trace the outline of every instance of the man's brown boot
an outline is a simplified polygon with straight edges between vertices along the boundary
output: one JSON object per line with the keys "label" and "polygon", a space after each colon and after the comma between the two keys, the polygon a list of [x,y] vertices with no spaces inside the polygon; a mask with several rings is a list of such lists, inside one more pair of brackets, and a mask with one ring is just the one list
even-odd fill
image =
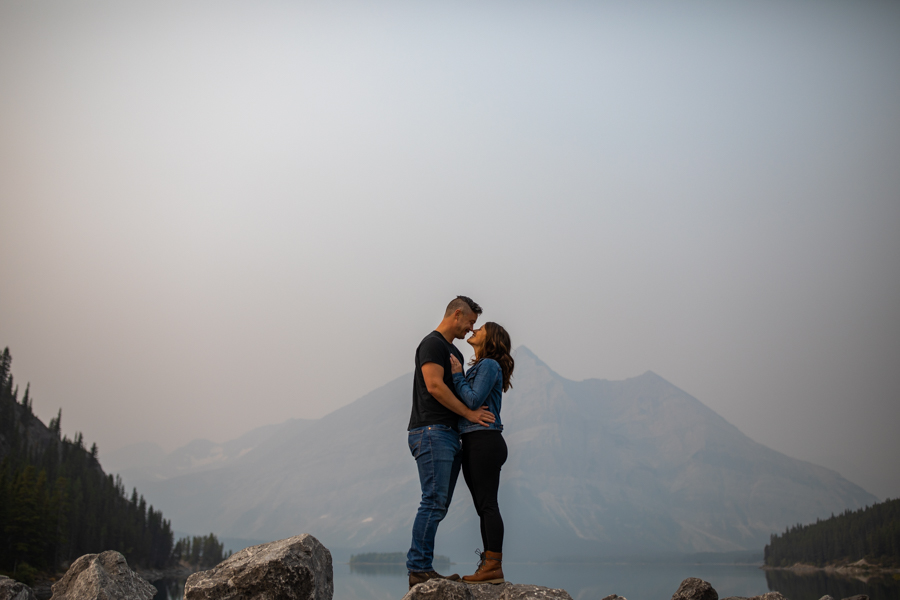
{"label": "man's brown boot", "polygon": [[501,584],[505,581],[502,569],[502,553],[486,551],[482,553],[479,553],[480,559],[476,572],[472,575],[465,576],[461,579],[468,584]]}
{"label": "man's brown boot", "polygon": [[417,572],[409,573],[409,588],[411,589],[414,585],[425,582],[431,579],[446,579],[450,581],[459,581],[460,579],[459,574],[454,574],[447,576],[441,575],[434,571],[430,571],[428,572]]}

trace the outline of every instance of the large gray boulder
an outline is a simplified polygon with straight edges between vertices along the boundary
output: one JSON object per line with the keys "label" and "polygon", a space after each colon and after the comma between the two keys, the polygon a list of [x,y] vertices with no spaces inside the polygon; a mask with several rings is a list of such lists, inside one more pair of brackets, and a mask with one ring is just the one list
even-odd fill
{"label": "large gray boulder", "polygon": [[333,569],[331,553],[313,535],[303,534],[290,538],[246,548],[235,554],[212,569],[194,574],[187,579],[184,596],[185,600],[330,600],[333,596]]}
{"label": "large gray boulder", "polygon": [[31,588],[25,584],[17,581],[5,576],[0,575],[0,600],[35,600],[35,596]]}
{"label": "large gray boulder", "polygon": [[403,600],[572,600],[571,596],[564,590],[525,584],[513,584],[508,582],[497,585],[486,584],[472,585],[440,579],[433,579],[424,583],[416,585],[404,596]]}
{"label": "large gray boulder", "polygon": [[155,587],[143,579],[128,567],[125,557],[117,551],[106,551],[99,554],[86,554],[77,559],[59,581],[52,585],[52,600],[152,600],[157,591]]}
{"label": "large gray boulder", "polygon": [[714,588],[709,583],[697,578],[692,577],[683,580],[678,589],[673,595],[671,600],[718,600],[718,594]]}

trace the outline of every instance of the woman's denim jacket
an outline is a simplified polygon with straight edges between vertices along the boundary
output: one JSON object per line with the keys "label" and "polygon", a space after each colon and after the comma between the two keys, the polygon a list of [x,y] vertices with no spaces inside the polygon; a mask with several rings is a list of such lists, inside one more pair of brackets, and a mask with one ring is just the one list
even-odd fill
{"label": "woman's denim jacket", "polygon": [[488,409],[495,417],[495,421],[488,426],[473,423],[461,417],[458,424],[460,434],[483,430],[503,430],[500,415],[503,386],[503,376],[501,368],[498,362],[492,359],[482,359],[471,368],[465,376],[461,373],[453,373],[453,380],[457,395],[470,409],[474,410],[486,405]]}

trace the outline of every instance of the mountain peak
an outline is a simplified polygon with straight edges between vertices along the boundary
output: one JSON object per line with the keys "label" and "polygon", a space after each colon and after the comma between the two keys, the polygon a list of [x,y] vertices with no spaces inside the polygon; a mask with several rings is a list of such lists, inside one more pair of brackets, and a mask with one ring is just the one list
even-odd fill
{"label": "mountain peak", "polygon": [[657,374],[651,370],[648,370],[643,373],[635,377],[629,379],[642,381],[647,382],[664,383],[668,385],[673,385],[673,384],[661,376]]}
{"label": "mountain peak", "polygon": [[512,353],[515,358],[529,358],[536,361],[541,361],[526,345],[521,345],[514,349]]}

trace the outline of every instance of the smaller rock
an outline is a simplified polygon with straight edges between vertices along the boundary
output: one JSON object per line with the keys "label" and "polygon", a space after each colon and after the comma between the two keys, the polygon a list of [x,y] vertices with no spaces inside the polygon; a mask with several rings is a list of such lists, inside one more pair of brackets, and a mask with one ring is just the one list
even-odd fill
{"label": "smaller rock", "polygon": [[834,598],[829,595],[826,595],[819,599],[820,600],[835,600]]}
{"label": "smaller rock", "polygon": [[294,537],[246,548],[233,555],[212,569],[191,575],[185,583],[184,600],[269,600],[275,598],[282,600],[331,600],[333,596],[333,567],[331,552],[310,534],[303,534]]}
{"label": "smaller rock", "polygon": [[35,596],[31,588],[25,584],[17,581],[5,576],[0,575],[0,600],[35,600]]}
{"label": "smaller rock", "polygon": [[694,577],[683,580],[678,589],[673,595],[671,600],[718,600],[718,594],[713,587],[709,583]]}
{"label": "smaller rock", "polygon": [[[855,595],[848,598],[842,599],[845,600],[869,600],[869,597],[866,595]],[[861,562],[865,562],[864,560],[862,561],[858,561]]]}
{"label": "smaller rock", "polygon": [[91,554],[83,555],[74,562],[60,581],[52,585],[53,594],[50,600],[152,600],[157,591],[155,587],[143,579],[128,567],[125,557],[117,551],[106,551],[99,554]]}
{"label": "smaller rock", "polygon": [[603,598],[602,600],[628,600],[625,598],[617,595],[617,594],[613,594]]}

